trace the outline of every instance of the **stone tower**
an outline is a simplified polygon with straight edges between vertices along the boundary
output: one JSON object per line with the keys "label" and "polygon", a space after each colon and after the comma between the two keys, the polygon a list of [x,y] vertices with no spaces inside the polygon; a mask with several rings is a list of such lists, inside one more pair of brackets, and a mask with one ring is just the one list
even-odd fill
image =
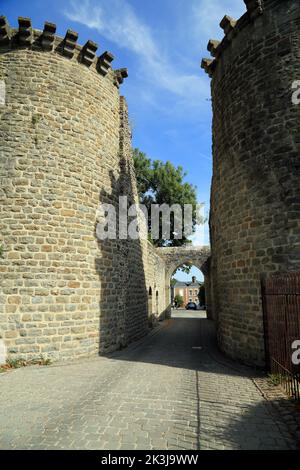
{"label": "stone tower", "polygon": [[213,122],[213,174],[210,224],[212,248],[210,267],[211,298],[214,314],[217,319],[219,340],[222,349],[232,357],[254,364],[262,365],[264,361],[264,349],[261,292],[261,276],[280,271],[300,270],[300,106],[295,99],[296,81],[300,79],[300,0],[244,0],[248,11],[237,21],[225,15],[220,24],[226,34],[221,42],[210,40],[207,48],[214,59],[203,59],[202,66],[212,78]]}
{"label": "stone tower", "polygon": [[136,200],[137,194],[131,156],[131,137],[125,100],[119,94],[119,86],[127,75],[126,69],[112,70],[111,65],[114,56],[107,51],[96,57],[97,44],[89,40],[83,47],[77,45],[78,33],[68,30],[64,38],[56,37],[56,25],[46,22],[43,31],[32,30],[30,18],[19,18],[19,29],[12,29],[3,15],[0,19],[0,82],[5,88],[5,103],[0,104],[0,246],[0,346],[10,354],[29,358],[44,354],[56,359],[85,356],[118,348],[147,332],[147,292],[144,279],[143,248],[138,242],[108,240],[100,244],[95,236],[96,216],[99,202],[114,204],[117,208],[119,195],[126,194],[132,202]]}

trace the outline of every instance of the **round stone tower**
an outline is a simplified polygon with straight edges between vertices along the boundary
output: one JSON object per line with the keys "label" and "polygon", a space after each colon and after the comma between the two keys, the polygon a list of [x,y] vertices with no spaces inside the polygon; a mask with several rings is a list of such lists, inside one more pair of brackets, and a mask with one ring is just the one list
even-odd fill
{"label": "round stone tower", "polygon": [[[19,29],[11,29],[5,17],[0,17],[0,79],[1,89],[0,118],[0,243],[1,247],[0,266],[1,283],[0,300],[0,345],[7,353],[29,358],[43,354],[62,359],[92,354],[121,347],[130,340],[130,319],[126,318],[126,308],[130,307],[125,285],[128,281],[128,246],[112,239],[99,244],[95,235],[96,215],[99,202],[117,204],[119,195],[126,189],[126,195],[135,195],[134,181],[130,155],[130,130],[128,124],[126,103],[119,93],[119,86],[127,75],[126,69],[111,70],[112,54],[105,52],[96,58],[97,45],[89,40],[82,48],[76,44],[78,33],[68,30],[64,38],[55,36],[56,26],[46,22],[43,31],[32,30],[30,18],[19,18]],[[140,276],[135,299],[147,303],[146,290]],[[135,325],[136,335],[143,333],[148,318],[145,313]],[[141,249],[135,245],[131,251],[135,257],[136,270],[141,270]]]}
{"label": "round stone tower", "polygon": [[213,178],[211,194],[211,214],[210,221],[212,252],[210,267],[210,280],[214,314],[217,320],[220,347],[230,356],[254,364],[262,365],[264,361],[264,338],[261,293],[261,277],[276,272],[300,270],[300,94],[300,0],[244,0],[248,11],[237,21],[227,16],[220,22],[226,37],[220,42],[210,39],[208,48],[214,59],[203,59],[202,66],[212,78],[213,122]]}

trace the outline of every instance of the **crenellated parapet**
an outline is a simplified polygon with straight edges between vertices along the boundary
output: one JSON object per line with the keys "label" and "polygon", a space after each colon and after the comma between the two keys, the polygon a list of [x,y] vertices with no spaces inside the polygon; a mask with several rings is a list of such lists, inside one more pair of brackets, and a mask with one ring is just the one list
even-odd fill
{"label": "crenellated parapet", "polygon": [[45,21],[43,33],[40,38],[42,47],[45,51],[52,51],[53,49],[55,38],[56,29],[56,25],[52,23],[46,22]]}
{"label": "crenellated parapet", "polygon": [[203,68],[210,77],[212,77],[216,68],[219,59],[225,49],[227,49],[238,34],[248,25],[252,23],[260,16],[264,13],[264,0],[243,0],[246,5],[247,11],[239,20],[236,20],[227,15],[224,16],[220,23],[220,27],[224,30],[224,37],[221,41],[210,39],[208,43],[207,48],[213,58],[211,59],[206,58],[201,61],[201,68]]}
{"label": "crenellated parapet", "polygon": [[31,22],[32,21],[28,18],[19,17],[18,19],[19,27],[17,35],[17,39],[18,43],[22,46],[29,46],[32,44],[33,40],[33,32]]}
{"label": "crenellated parapet", "polygon": [[11,35],[10,32],[10,28],[8,23],[6,17],[2,16],[0,18],[0,47],[5,46],[8,44],[9,44]]}
{"label": "crenellated parapet", "polygon": [[108,71],[111,67],[111,63],[114,59],[114,57],[112,53],[106,51],[98,58],[97,67],[98,72],[102,75],[105,76],[108,72]]}
{"label": "crenellated parapet", "polygon": [[71,59],[74,55],[75,50],[78,37],[78,33],[71,30],[67,30],[65,37],[61,45],[61,51],[63,55]]}
{"label": "crenellated parapet", "polygon": [[122,69],[113,71],[111,66],[114,56],[110,52],[106,51],[97,57],[96,54],[98,46],[94,41],[88,40],[83,46],[77,45],[78,33],[72,30],[68,29],[64,38],[60,37],[56,35],[56,25],[45,21],[43,31],[32,29],[31,18],[21,17],[18,18],[18,28],[11,28],[5,16],[0,16],[0,53],[19,48],[24,48],[60,54],[70,60],[74,60],[90,68],[94,68],[101,76],[105,77],[112,70],[113,82],[117,88],[128,75],[127,69]]}
{"label": "crenellated parapet", "polygon": [[248,14],[252,20],[263,13],[264,9],[264,0],[244,0],[244,1],[246,5]]}
{"label": "crenellated parapet", "polygon": [[126,68],[122,68],[115,71],[115,85],[118,87],[123,83],[124,79],[128,77],[128,70]]}
{"label": "crenellated parapet", "polygon": [[94,42],[90,40],[88,40],[82,49],[80,58],[82,63],[83,63],[88,67],[92,65],[94,61],[96,56],[96,52],[98,48],[98,45]]}

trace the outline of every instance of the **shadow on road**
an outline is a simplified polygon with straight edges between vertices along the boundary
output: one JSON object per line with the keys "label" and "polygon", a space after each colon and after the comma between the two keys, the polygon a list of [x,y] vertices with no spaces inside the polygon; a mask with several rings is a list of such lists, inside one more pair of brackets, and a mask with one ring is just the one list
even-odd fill
{"label": "shadow on road", "polygon": [[156,364],[172,367],[176,367],[188,370],[213,372],[219,374],[247,376],[248,377],[261,377],[263,371],[244,366],[230,359],[220,352],[217,343],[215,325],[213,321],[206,318],[205,312],[189,312],[177,310],[172,312],[172,318],[163,322],[155,332],[155,330],[146,338],[139,342],[131,344],[128,348],[105,356],[122,361],[132,361]]}
{"label": "shadow on road", "polygon": [[288,428],[271,409],[272,405],[266,402],[246,373],[238,366],[219,353],[216,346],[214,324],[205,318],[189,318],[185,316],[165,322],[159,331],[121,351],[109,355],[110,360],[100,357],[45,367],[19,370],[0,379],[2,403],[0,407],[0,449],[128,449],[159,450],[254,449],[284,449],[295,448],[295,440],[292,440]]}
{"label": "shadow on road", "polygon": [[297,447],[286,425],[271,404],[266,401],[250,379],[262,376],[262,372],[241,365],[227,358],[218,350],[214,323],[205,317],[202,312],[180,312],[176,311],[171,320],[164,323],[159,331],[140,343],[134,344],[126,350],[110,355],[114,360],[148,364],[152,364],[180,369],[178,387],[174,392],[174,397],[180,397],[180,402],[174,413],[174,433],[189,435],[189,431],[193,428],[194,438],[190,448],[205,449],[250,449],[293,449]]}

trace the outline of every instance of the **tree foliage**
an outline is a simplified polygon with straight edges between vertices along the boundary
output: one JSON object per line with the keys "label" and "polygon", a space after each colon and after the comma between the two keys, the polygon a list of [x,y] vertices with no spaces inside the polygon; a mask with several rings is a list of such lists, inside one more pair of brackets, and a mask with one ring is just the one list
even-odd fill
{"label": "tree foliage", "polygon": [[181,307],[183,306],[184,300],[182,296],[178,295],[176,295],[174,299],[175,306],[177,307]]}
{"label": "tree foliage", "polygon": [[[193,208],[193,229],[195,229],[196,221],[196,207],[197,203],[196,188],[192,185],[184,181],[186,174],[181,166],[175,167],[169,160],[165,163],[159,160],[152,161],[147,155],[138,149],[133,149],[133,157],[137,181],[140,202],[147,207],[149,216],[148,222],[149,228],[149,233],[151,233],[151,204],[157,204],[159,205],[166,204],[170,206],[177,204],[181,206],[183,213],[184,204],[191,204]],[[169,239],[163,239],[161,231],[159,240],[152,240],[156,246],[179,246],[184,245],[190,242],[184,233],[182,239],[176,239],[174,231],[174,218],[171,214],[171,233]]]}

